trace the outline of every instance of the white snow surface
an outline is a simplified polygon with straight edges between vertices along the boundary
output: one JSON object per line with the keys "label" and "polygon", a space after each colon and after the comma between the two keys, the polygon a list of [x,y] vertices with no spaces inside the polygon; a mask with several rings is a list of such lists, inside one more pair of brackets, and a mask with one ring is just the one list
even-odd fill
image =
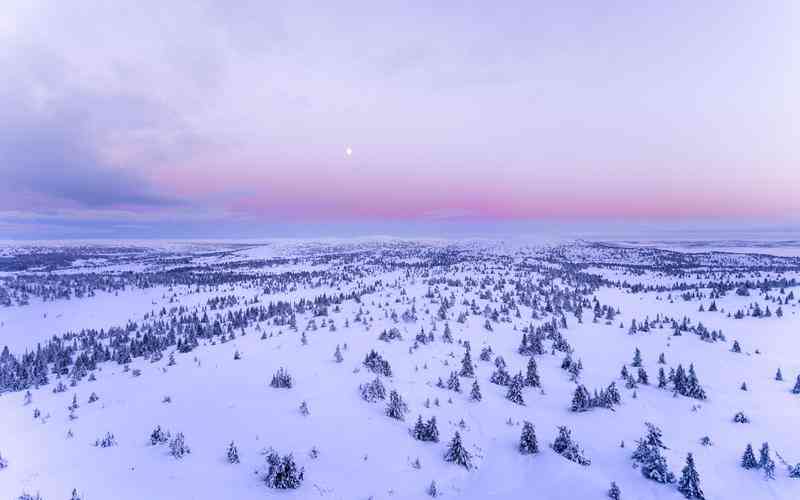
{"label": "white snow surface", "polygon": [[[736,281],[736,272],[755,281],[770,277],[798,278],[800,267],[785,259],[779,265],[796,267],[775,272],[754,269],[772,257],[742,257],[743,269],[726,272],[724,255],[713,255],[683,278],[652,271],[631,272],[626,259],[584,243],[535,248],[473,243],[420,242],[367,240],[354,242],[285,242],[241,247],[160,244],[151,251],[192,255],[216,248],[229,254],[197,257],[192,265],[253,264],[234,271],[270,275],[316,271],[341,277],[360,269],[368,275],[334,283],[314,278],[271,294],[245,281],[216,287],[183,285],[101,291],[92,297],[46,300],[33,296],[28,305],[0,306],[0,343],[17,356],[54,336],[87,328],[124,327],[130,320],[144,325],[162,310],[180,306],[211,316],[236,310],[258,295],[261,304],[356,290],[360,284],[381,284],[358,303],[347,299],[324,319],[335,322],[336,332],[320,326],[323,317],[314,318],[317,329],[307,329],[312,313],[297,314],[298,331],[268,322],[251,325],[226,343],[203,341],[191,353],[174,353],[176,364],[168,367],[169,347],[157,362],[135,357],[127,369],[112,360],[98,365],[95,381],[82,380],[62,393],[52,393],[59,379],[51,375],[49,385],[31,389],[32,403],[24,404],[24,390],[0,393],[0,455],[9,462],[0,472],[0,499],[15,499],[23,492],[40,493],[44,500],[67,498],[74,487],[84,500],[317,498],[330,499],[426,499],[428,485],[435,479],[443,498],[562,499],[604,498],[612,480],[620,486],[623,499],[681,499],[675,484],[665,485],[644,478],[632,465],[631,454],[648,421],[662,428],[669,467],[679,477],[687,452],[693,453],[707,499],[800,499],[800,479],[790,478],[774,451],[793,464],[800,461],[800,396],[790,392],[800,371],[800,306],[797,300],[782,306],[784,317],[734,319],[726,314],[756,303],[776,309],[770,297],[800,296],[799,286],[741,297],[731,292],[715,301],[721,312],[698,312],[711,304],[708,287],[699,289],[706,297],[683,301],[680,291],[632,291],[606,285],[585,297],[620,309],[612,323],[591,321],[591,308],[584,308],[583,323],[567,312],[568,327],[560,329],[584,367],[579,379],[591,392],[616,380],[623,402],[614,410],[568,411],[575,385],[561,367],[561,352],[536,356],[543,389],[525,388],[525,406],[505,400],[506,388],[488,382],[495,364],[477,359],[482,347],[489,346],[508,363],[508,373],[524,372],[528,357],[517,353],[523,327],[550,322],[551,314],[533,320],[531,307],[519,304],[520,318],[511,311],[488,332],[483,314],[469,314],[464,323],[456,321],[465,301],[500,310],[502,293],[514,293],[513,279],[532,280],[563,264],[545,258],[554,247],[570,262],[588,262],[590,273],[647,285],[708,282],[705,271]],[[361,363],[372,348],[390,361],[394,376],[383,379],[387,389],[396,389],[411,409],[403,422],[385,416],[385,402],[369,403],[360,399],[358,386],[375,378]],[[693,363],[709,399],[700,401],[655,388],[661,352],[670,368]],[[265,468],[264,451],[269,448],[292,454],[306,476],[297,490],[270,490],[260,478]],[[669,325],[631,336],[627,331],[631,320],[655,319],[657,315],[701,321],[708,329],[724,331],[726,342],[704,342],[691,332],[675,337]],[[468,398],[473,379],[462,377],[460,394],[434,385],[460,367],[464,349],[459,341],[469,341],[483,400],[477,403]],[[761,442],[769,442],[777,465],[774,481],[738,465],[746,445],[752,443],[757,455]],[[428,263],[425,251],[462,247],[467,259],[450,267],[380,269],[376,262]],[[565,459],[549,448],[560,424],[568,426],[593,463],[584,467]],[[164,446],[150,446],[149,435],[156,426],[184,434],[192,453],[177,461]],[[618,373],[629,362],[638,346],[652,385],[626,390]],[[475,468],[470,471],[442,460],[448,443],[457,430],[474,456]],[[418,442],[408,434],[418,415],[438,418],[440,443]],[[535,425],[540,453],[522,456],[517,450],[523,420]],[[487,280],[485,288],[428,284],[430,277]],[[284,366],[295,379],[291,390],[269,387],[273,373]],[[237,296],[241,303],[218,311],[204,308],[209,297]],[[119,273],[118,262],[88,261],[92,273]],[[420,328],[435,334],[436,341],[409,351]],[[405,311],[413,304],[419,316],[416,322],[393,321],[388,315]],[[457,298],[444,321],[436,317],[441,297]],[[224,454],[231,440],[238,446],[241,464],[228,464]],[[389,343],[378,340],[380,332],[397,327],[404,339]],[[107,432],[113,432],[119,445],[105,449],[93,446]],[[160,268],[152,262],[140,266],[135,259],[125,264],[145,274]],[[419,256],[391,255],[397,246],[419,248]],[[261,266],[259,259],[295,258],[274,268]],[[446,322],[457,342],[450,344],[439,341]],[[73,395],[78,396],[77,420],[68,418]],[[731,419],[740,410],[752,420],[738,425]],[[313,261],[318,257],[346,255],[354,260]],[[333,361],[335,346],[342,345],[343,363]],[[306,400],[311,414],[304,417],[297,408]],[[22,279],[30,271],[13,271],[5,275]],[[361,308],[369,324],[353,321]],[[743,353],[730,352],[734,339],[741,344]],[[788,257],[795,255],[790,250],[766,252]],[[700,445],[702,436],[710,436],[713,446]],[[66,266],[53,274],[78,272]],[[476,256],[497,255],[490,263]],[[773,380],[778,367],[785,381]],[[492,300],[478,297],[491,289]],[[88,404],[92,391],[100,400]]]}

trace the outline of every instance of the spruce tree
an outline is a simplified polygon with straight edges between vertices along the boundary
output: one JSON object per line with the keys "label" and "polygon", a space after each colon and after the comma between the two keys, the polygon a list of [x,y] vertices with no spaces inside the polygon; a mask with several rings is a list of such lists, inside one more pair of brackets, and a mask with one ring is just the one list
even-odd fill
{"label": "spruce tree", "polygon": [[525,380],[525,385],[529,387],[541,387],[540,379],[538,374],[537,365],[535,359],[531,356],[528,361]]}
{"label": "spruce tree", "polygon": [[620,500],[621,498],[621,493],[620,489],[617,484],[613,481],[612,480],[610,488],[607,494],[608,498],[612,499],[613,500]]}
{"label": "spruce tree", "polygon": [[464,354],[462,361],[462,367],[459,373],[460,376],[469,378],[474,377],[474,367],[472,363],[469,349],[467,349]]}
{"label": "spruce tree", "polygon": [[516,404],[520,405],[524,405],[525,403],[523,398],[522,391],[524,384],[524,379],[521,372],[520,372],[512,378],[508,391],[506,395],[506,399]]}
{"label": "spruce tree", "polygon": [[232,440],[227,450],[226,455],[228,463],[233,464],[238,464],[240,461],[238,451],[238,449]]}
{"label": "spruce tree", "polygon": [[469,471],[472,467],[472,456],[463,445],[460,434],[457,430],[449,445],[443,459],[448,462],[463,466]]}
{"label": "spruce tree", "polygon": [[770,456],[770,451],[768,443],[764,442],[761,447],[759,453],[759,459],[758,464],[759,468],[762,468],[772,460]]}
{"label": "spruce tree", "polygon": [[404,420],[405,415],[408,411],[408,407],[396,390],[391,390],[389,398],[390,400],[386,409],[386,415],[397,420]]}
{"label": "spruce tree", "polygon": [[521,454],[534,454],[539,452],[537,440],[534,427],[529,421],[524,421],[518,449]]}
{"label": "spruce tree", "polygon": [[796,381],[796,382],[791,392],[794,394],[800,394],[800,375],[798,375]]}
{"label": "spruce tree", "polygon": [[636,367],[641,367],[642,365],[642,360],[641,353],[638,347],[636,347],[633,359],[631,366]]}
{"label": "spruce tree", "polygon": [[758,463],[756,460],[752,446],[749,442],[742,457],[741,462],[741,466],[746,469],[750,469],[759,468]]}
{"label": "spruce tree", "polygon": [[476,401],[480,401],[482,400],[482,396],[479,385],[477,380],[476,380],[474,381],[473,382],[472,387],[470,395],[471,400]]}
{"label": "spruce tree", "polygon": [[700,485],[700,480],[699,475],[695,467],[694,461],[692,453],[688,453],[686,459],[686,464],[682,471],[681,477],[678,483],[678,490],[688,499],[697,499],[704,500],[704,495]]}
{"label": "spruce tree", "polygon": [[572,412],[582,412],[586,411],[590,409],[590,397],[587,389],[582,385],[577,385],[575,390],[570,408]]}

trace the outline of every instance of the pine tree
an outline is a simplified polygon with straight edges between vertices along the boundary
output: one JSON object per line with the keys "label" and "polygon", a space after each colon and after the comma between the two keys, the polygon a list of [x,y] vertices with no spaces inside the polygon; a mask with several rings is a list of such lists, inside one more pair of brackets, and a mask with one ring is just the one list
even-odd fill
{"label": "pine tree", "polygon": [[460,380],[458,375],[455,371],[450,374],[447,384],[447,388],[456,392],[461,392],[460,384]]}
{"label": "pine tree", "polygon": [[462,367],[459,373],[460,376],[469,378],[474,377],[474,368],[471,360],[470,351],[466,350],[463,357],[462,362]]}
{"label": "pine tree", "polygon": [[700,485],[700,480],[699,475],[695,467],[694,461],[692,453],[688,453],[686,459],[686,464],[682,471],[682,475],[678,484],[678,490],[688,499],[697,499],[704,500],[704,495]]}
{"label": "pine tree", "polygon": [[796,382],[792,390],[792,393],[795,394],[800,394],[800,375],[798,375],[796,381]]}
{"label": "pine tree", "polygon": [[662,434],[660,429],[651,423],[645,422],[648,429],[647,435],[644,438],[637,441],[637,447],[632,456],[633,460],[640,464],[640,469],[643,475],[648,478],[661,483],[671,483],[675,480],[674,475],[669,469],[666,460],[660,451],[667,448],[662,441]]}
{"label": "pine tree", "polygon": [[476,401],[480,401],[482,400],[482,396],[479,385],[477,380],[476,380],[474,381],[473,382],[472,387],[470,395],[471,400]]}
{"label": "pine tree", "polygon": [[608,498],[612,499],[613,500],[620,500],[621,498],[621,493],[620,489],[616,483],[612,481],[611,484],[610,488],[607,494]]}
{"label": "pine tree", "polygon": [[525,403],[523,398],[522,391],[524,384],[524,379],[520,371],[518,374],[514,376],[510,383],[508,391],[506,395],[506,399],[516,404],[520,405],[524,405]]}
{"label": "pine tree", "polygon": [[759,467],[758,463],[756,460],[752,446],[749,442],[742,457],[741,462],[741,466],[746,469],[753,469]]}
{"label": "pine tree", "polygon": [[778,368],[775,376],[775,380],[778,381],[783,381],[783,376],[780,368]]}
{"label": "pine tree", "polygon": [[264,478],[264,480],[268,487],[278,489],[296,489],[301,485],[304,479],[304,469],[298,469],[291,454],[281,457],[273,451],[267,455],[268,470]]}
{"label": "pine tree", "polygon": [[454,463],[462,466],[469,470],[472,468],[472,459],[471,455],[462,444],[461,437],[457,430],[449,445],[444,458],[446,462]]}
{"label": "pine tree", "polygon": [[339,344],[337,344],[336,347],[334,354],[334,358],[337,363],[341,363],[343,360],[343,356],[341,352]]}
{"label": "pine tree", "polygon": [[759,459],[758,464],[759,468],[762,468],[772,460],[770,456],[770,451],[768,443],[764,442],[761,447],[759,453]]}
{"label": "pine tree", "polygon": [[78,493],[76,488],[75,487],[72,491],[71,495],[70,500],[82,500],[79,494]]}
{"label": "pine tree", "polygon": [[667,381],[665,373],[663,367],[659,367],[658,380],[658,387],[659,389],[663,389],[667,387]]}
{"label": "pine tree", "polygon": [[430,484],[427,490],[428,495],[435,498],[439,496],[439,493],[437,485],[435,481],[435,480],[430,483]]}
{"label": "pine tree", "polygon": [[170,453],[173,457],[177,459],[181,459],[187,454],[191,453],[190,449],[185,443],[185,439],[182,433],[178,432],[169,444]]}
{"label": "pine tree", "polygon": [[647,373],[643,367],[640,367],[638,370],[637,383],[644,385],[649,385],[649,378],[647,374]]}
{"label": "pine tree", "polygon": [[232,441],[229,446],[226,454],[228,463],[233,464],[238,464],[240,461],[239,457],[238,450],[233,441]]}
{"label": "pine tree", "polygon": [[537,440],[534,427],[529,421],[524,421],[518,449],[521,454],[534,454],[539,452]]}
{"label": "pine tree", "polygon": [[390,400],[386,409],[386,415],[397,420],[404,420],[405,415],[408,411],[408,407],[396,390],[391,390],[389,398]]}
{"label": "pine tree", "polygon": [[426,430],[425,439],[426,441],[435,442],[439,443],[439,433],[436,421],[436,417],[432,416],[427,422],[425,426]]}
{"label": "pine tree", "polygon": [[528,361],[525,380],[525,385],[529,387],[541,387],[540,379],[538,374],[537,365],[535,359],[531,356]]}
{"label": "pine tree", "polygon": [[636,367],[641,367],[642,365],[642,360],[641,353],[638,347],[636,347],[633,359],[631,366]]}
{"label": "pine tree", "polygon": [[571,405],[571,412],[581,412],[586,411],[590,409],[590,397],[587,389],[582,385],[577,385],[574,393]]}
{"label": "pine tree", "polygon": [[566,426],[558,426],[558,435],[551,445],[551,447],[555,452],[571,461],[575,462],[586,467],[591,464],[591,460],[587,458],[583,455],[583,451],[578,444],[572,441],[571,432]]}

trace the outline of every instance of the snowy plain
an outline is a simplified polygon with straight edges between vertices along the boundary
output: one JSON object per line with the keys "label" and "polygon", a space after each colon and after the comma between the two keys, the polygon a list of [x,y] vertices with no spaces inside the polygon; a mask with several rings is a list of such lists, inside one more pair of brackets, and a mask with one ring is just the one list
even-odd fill
{"label": "snowy plain", "polygon": [[[23,491],[49,499],[68,498],[74,487],[84,500],[264,498],[425,499],[432,480],[443,498],[555,499],[604,498],[613,480],[627,499],[680,499],[678,487],[644,478],[630,457],[650,421],[662,429],[668,466],[679,478],[687,452],[693,453],[706,499],[800,498],[800,479],[792,478],[776,453],[792,466],[800,461],[800,395],[791,392],[800,369],[800,262],[789,248],[757,255],[665,251],[635,244],[624,250],[585,242],[529,247],[463,242],[365,239],[336,241],[153,246],[136,258],[113,256],[106,261],[52,260],[48,267],[5,271],[0,286],[11,303],[0,307],[0,341],[17,360],[49,342],[68,347],[73,362],[88,339],[111,348],[112,358],[98,363],[90,374],[50,373],[46,385],[0,390],[0,453],[8,465],[0,470],[0,498],[16,499]],[[542,388],[525,387],[523,406],[507,400],[508,387],[489,382],[502,355],[510,375],[525,371],[530,355],[518,353],[523,333],[554,323],[582,368],[576,378],[561,368],[566,353],[547,338],[544,354],[535,356]],[[199,334],[189,353],[174,344],[123,361],[117,341],[139,341],[192,321],[193,315],[205,326],[220,322],[222,334]],[[387,390],[396,390],[409,406],[404,421],[385,416],[386,401],[364,402],[358,388],[376,377],[362,362],[373,348],[391,364],[392,376],[382,378]],[[300,488],[273,490],[264,484],[266,450],[292,454],[305,476]],[[658,368],[673,368],[693,364],[707,397],[701,400],[656,387]],[[576,385],[599,390],[615,381],[623,398],[619,406],[575,412],[570,409]],[[739,465],[746,445],[769,441],[777,465],[774,479]],[[560,426],[567,426],[592,463],[588,467],[568,460],[550,448]],[[178,460],[148,439],[156,426],[184,434],[192,452]],[[454,432],[459,431],[475,465],[470,470],[442,459]],[[280,302],[291,303],[290,312],[250,318],[243,327],[233,327],[236,312]],[[628,389],[619,374],[623,364],[635,374],[631,361],[638,347],[650,382]],[[438,419],[439,443],[416,441],[409,432],[418,416]],[[436,386],[461,368],[468,341],[475,377],[460,377],[460,392]],[[524,455],[517,450],[524,421],[534,424],[540,453]],[[283,366],[294,378],[291,390],[269,387],[272,375]],[[98,276],[115,277],[117,289],[94,289]],[[701,339],[697,325],[724,333],[724,339]],[[238,447],[241,463],[229,464],[225,452],[232,441]],[[93,446],[107,432],[115,435],[116,447]],[[614,310],[612,320],[592,314],[597,304]],[[91,295],[63,297],[66,290],[93,288]],[[474,380],[479,383],[483,400],[473,401],[469,392]],[[384,341],[379,336],[395,327],[403,338]],[[7,250],[9,258],[50,249]],[[436,340],[423,343],[415,339],[422,330]],[[750,423],[734,423],[737,411],[749,417]],[[478,356],[489,345],[493,354],[487,362]],[[674,323],[689,325],[676,337]],[[453,343],[443,340],[445,328],[451,331]],[[630,331],[633,321],[647,331]],[[338,345],[344,361],[333,359]],[[774,380],[779,367],[785,380]],[[308,416],[298,409],[306,401]]]}

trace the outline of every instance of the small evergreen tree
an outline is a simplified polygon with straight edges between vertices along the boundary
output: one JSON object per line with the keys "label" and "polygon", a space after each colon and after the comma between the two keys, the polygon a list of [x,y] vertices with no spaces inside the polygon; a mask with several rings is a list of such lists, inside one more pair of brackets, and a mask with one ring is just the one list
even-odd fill
{"label": "small evergreen tree", "polygon": [[537,365],[535,360],[532,355],[529,359],[526,370],[525,385],[529,387],[541,387],[540,379],[538,374]]}
{"label": "small evergreen tree", "polygon": [[464,356],[461,363],[462,365],[461,371],[459,372],[459,376],[471,378],[474,377],[474,367],[472,363],[469,349],[467,349],[464,354]]}
{"label": "small evergreen tree", "polygon": [[472,468],[472,456],[463,445],[460,434],[457,430],[450,443],[444,457],[445,462],[455,463],[462,466],[469,470]]}
{"label": "small evergreen tree", "polygon": [[304,469],[298,469],[291,454],[281,457],[274,451],[267,455],[268,470],[264,478],[266,485],[271,488],[278,489],[295,489],[301,486],[304,479]]}
{"label": "small evergreen tree", "polygon": [[522,390],[524,385],[524,379],[521,372],[516,375],[512,379],[508,390],[506,395],[506,399],[516,404],[521,405],[525,404],[522,394]]}
{"label": "small evergreen tree", "polygon": [[334,354],[334,358],[337,363],[341,363],[343,360],[343,356],[341,352],[339,344],[337,344],[336,347]]}
{"label": "small evergreen tree", "polygon": [[682,471],[681,477],[678,483],[678,490],[688,499],[697,499],[704,500],[704,495],[700,485],[700,480],[699,475],[696,469],[692,453],[688,453],[686,459],[686,464]]}
{"label": "small evergreen tree", "polygon": [[408,411],[408,407],[400,395],[396,390],[391,390],[389,397],[389,402],[386,409],[386,415],[397,420],[404,420],[405,415]]}
{"label": "small evergreen tree", "polygon": [[190,448],[186,445],[185,440],[183,433],[178,432],[173,439],[169,442],[170,454],[176,459],[181,459],[187,454],[191,453]]}
{"label": "small evergreen tree", "polygon": [[742,457],[741,462],[741,466],[746,469],[751,469],[758,468],[758,463],[756,460],[752,446],[749,442]]}
{"label": "small evergreen tree", "polygon": [[523,427],[518,448],[521,454],[534,454],[539,452],[537,440],[534,427],[529,421],[524,421]]}
{"label": "small evergreen tree", "polygon": [[631,366],[636,367],[641,367],[642,365],[642,360],[641,353],[638,347],[636,347],[633,359]]}
{"label": "small evergreen tree", "polygon": [[233,441],[229,445],[226,454],[227,459],[228,463],[232,464],[236,464],[240,463],[239,455],[238,453],[238,449],[235,445]]}
{"label": "small evergreen tree", "polygon": [[476,380],[474,381],[473,382],[472,387],[470,395],[471,400],[476,401],[480,401],[482,400],[482,396],[479,385],[477,380]]}
{"label": "small evergreen tree", "polygon": [[792,390],[792,393],[795,394],[800,394],[800,375],[798,375],[796,381],[796,382]]}
{"label": "small evergreen tree", "polygon": [[587,458],[583,455],[583,451],[577,443],[572,441],[571,432],[566,426],[560,426],[558,429],[558,435],[551,445],[551,448],[560,455],[569,460],[584,466],[587,466],[591,464],[591,460]]}
{"label": "small evergreen tree", "polygon": [[613,481],[612,480],[610,488],[607,494],[608,497],[613,500],[620,500],[621,498],[621,493],[620,489],[617,484]]}

